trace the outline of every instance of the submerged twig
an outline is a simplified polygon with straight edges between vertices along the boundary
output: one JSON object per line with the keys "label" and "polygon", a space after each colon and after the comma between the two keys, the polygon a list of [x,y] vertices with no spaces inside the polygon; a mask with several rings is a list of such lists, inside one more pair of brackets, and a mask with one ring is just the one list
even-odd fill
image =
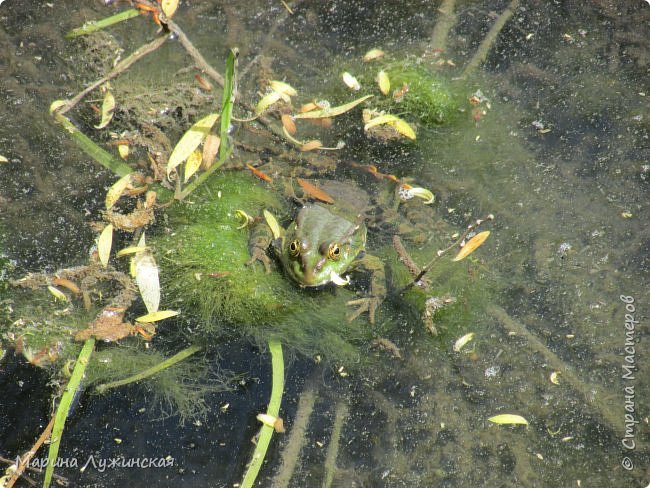
{"label": "submerged twig", "polygon": [[178,353],[154,366],[132,376],[119,380],[99,385],[95,390],[99,393],[103,393],[110,389],[126,385],[132,383],[137,382],[150,377],[174,365],[201,350],[202,348],[199,346],[194,345],[182,350]]}
{"label": "submerged twig", "polygon": [[219,73],[209,64],[198,50],[194,46],[187,36],[179,26],[170,19],[166,19],[166,24],[170,31],[176,34],[180,43],[183,47],[196,63],[197,67],[203,71],[218,84],[223,88],[225,84],[225,78]]}
{"label": "submerged twig", "polygon": [[502,14],[498,18],[490,30],[481,43],[471,59],[466,66],[461,77],[465,78],[472,74],[485,60],[489,52],[501,31],[507,22],[513,15],[519,4],[519,0],[513,0]]}
{"label": "submerged twig", "polygon": [[305,391],[301,392],[296,414],[286,446],[281,455],[281,465],[278,472],[273,481],[272,488],[286,488],[288,487],[300,457],[300,453],[305,445],[307,426],[314,407],[316,396],[314,388],[310,388]]}
{"label": "submerged twig", "polygon": [[440,18],[435,25],[431,35],[430,43],[429,44],[431,49],[446,51],[446,44],[449,32],[455,24],[457,18],[454,11],[456,0],[444,0],[438,10],[440,14]]}
{"label": "submerged twig", "polygon": [[71,100],[67,101],[65,105],[58,109],[56,113],[63,115],[74,107],[89,93],[108,81],[116,77],[128,69],[133,63],[156,50],[168,39],[168,35],[163,35],[156,38],[152,41],[143,45],[126,58],[118,63],[112,71],[103,77],[97,80],[83,90]]}
{"label": "submerged twig", "polygon": [[4,488],[11,488],[22,474],[28,466],[29,462],[40,448],[45,441],[50,437],[54,424],[54,416],[52,418],[32,448],[22,456],[19,464],[11,477],[4,486]]}
{"label": "submerged twig", "polygon": [[624,437],[623,426],[619,414],[607,406],[601,399],[607,398],[604,389],[583,381],[574,373],[572,368],[554,353],[523,325],[512,317],[502,308],[494,304],[487,307],[487,312],[498,321],[508,331],[525,338],[530,348],[543,356],[545,361],[551,368],[561,372],[564,379],[570,384],[572,388],[583,396],[587,405],[593,406],[610,428],[619,436]]}
{"label": "submerged twig", "polygon": [[336,407],[334,424],[327,452],[324,466],[325,474],[322,486],[324,488],[331,488],[336,472],[336,462],[338,455],[343,424],[347,418],[349,410],[347,405],[343,402],[339,402]]}

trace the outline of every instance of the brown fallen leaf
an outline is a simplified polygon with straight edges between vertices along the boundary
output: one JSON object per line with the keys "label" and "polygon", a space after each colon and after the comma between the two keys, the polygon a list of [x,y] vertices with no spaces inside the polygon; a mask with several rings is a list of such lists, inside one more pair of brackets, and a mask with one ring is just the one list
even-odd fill
{"label": "brown fallen leaf", "polygon": [[125,309],[117,307],[106,307],[89,326],[88,328],[78,332],[75,336],[75,341],[84,341],[92,337],[102,341],[111,342],[119,340],[135,332],[134,326],[129,323],[123,322]]}
{"label": "brown fallen leaf", "polygon": [[321,201],[325,203],[332,204],[334,203],[334,200],[328,193],[309,182],[301,178],[297,178],[296,180],[307,196]]}

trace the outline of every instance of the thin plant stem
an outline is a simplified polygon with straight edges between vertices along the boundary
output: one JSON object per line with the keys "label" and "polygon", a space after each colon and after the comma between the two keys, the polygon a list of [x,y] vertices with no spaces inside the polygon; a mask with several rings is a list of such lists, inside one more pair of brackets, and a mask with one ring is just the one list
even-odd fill
{"label": "thin plant stem", "polygon": [[22,474],[28,466],[29,462],[38,451],[43,443],[50,437],[54,424],[54,417],[52,417],[50,421],[31,449],[22,456],[19,464],[11,477],[4,486],[4,488],[11,488]]}
{"label": "thin plant stem", "polygon": [[519,4],[519,0],[513,0],[502,14],[497,19],[488,33],[483,40],[466,66],[461,77],[465,78],[471,75],[485,60],[489,52],[496,40],[500,32],[508,21],[513,15]]}
{"label": "thin plant stem", "polygon": [[116,77],[125,71],[133,64],[140,59],[158,49],[168,39],[168,35],[163,35],[156,38],[152,41],[142,46],[126,58],[118,63],[112,71],[105,76],[99,79],[94,82],[68,102],[57,111],[60,115],[64,114],[73,108],[89,93],[108,81]]}
{"label": "thin plant stem", "polygon": [[76,362],[71,376],[62,396],[58,407],[55,416],[48,456],[48,460],[43,483],[43,488],[48,488],[51,483],[65,424],[67,418],[76,393],[82,380],[90,358],[94,349],[95,341],[94,337],[85,341]]}
{"label": "thin plant stem", "polygon": [[[284,366],[282,346],[280,342],[273,340],[268,342],[272,360],[272,378],[273,378],[271,395],[267,410],[267,414],[274,417],[278,416],[281,403],[284,386]],[[258,441],[250,463],[241,484],[241,488],[252,488],[255,483],[257,476],[262,465],[275,428],[265,424],[261,428]]]}
{"label": "thin plant stem", "polygon": [[107,390],[143,380],[148,378],[174,365],[201,350],[202,348],[199,346],[194,345],[182,350],[178,353],[154,366],[132,376],[119,380],[99,385],[96,389],[97,392],[102,393],[106,392]]}

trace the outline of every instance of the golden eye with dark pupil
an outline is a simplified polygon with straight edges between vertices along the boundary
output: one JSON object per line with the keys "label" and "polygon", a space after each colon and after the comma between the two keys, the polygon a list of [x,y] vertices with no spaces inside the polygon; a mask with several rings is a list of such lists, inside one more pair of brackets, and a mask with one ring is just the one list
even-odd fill
{"label": "golden eye with dark pupil", "polygon": [[300,254],[300,244],[298,240],[293,240],[289,245],[289,252],[290,256],[294,257],[298,257]]}
{"label": "golden eye with dark pupil", "polygon": [[338,260],[340,257],[340,248],[338,244],[333,244],[329,246],[328,253],[328,257],[333,260]]}

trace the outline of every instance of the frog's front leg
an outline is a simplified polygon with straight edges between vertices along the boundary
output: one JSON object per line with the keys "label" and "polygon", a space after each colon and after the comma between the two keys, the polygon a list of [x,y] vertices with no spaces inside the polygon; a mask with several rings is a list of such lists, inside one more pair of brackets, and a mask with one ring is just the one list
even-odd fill
{"label": "frog's front leg", "polygon": [[251,265],[257,261],[260,261],[264,266],[266,273],[270,273],[271,269],[271,260],[268,254],[268,250],[273,237],[272,231],[263,217],[257,217],[250,226],[250,231],[248,243],[248,247],[250,258],[245,264],[247,265]]}
{"label": "frog's front leg", "polygon": [[374,324],[376,310],[386,297],[386,282],[384,264],[378,257],[366,254],[361,258],[354,262],[354,270],[359,269],[370,273],[370,285],[369,296],[354,300],[348,301],[346,305],[357,306],[359,307],[346,318],[351,322],[363,313],[368,311],[370,324]]}

